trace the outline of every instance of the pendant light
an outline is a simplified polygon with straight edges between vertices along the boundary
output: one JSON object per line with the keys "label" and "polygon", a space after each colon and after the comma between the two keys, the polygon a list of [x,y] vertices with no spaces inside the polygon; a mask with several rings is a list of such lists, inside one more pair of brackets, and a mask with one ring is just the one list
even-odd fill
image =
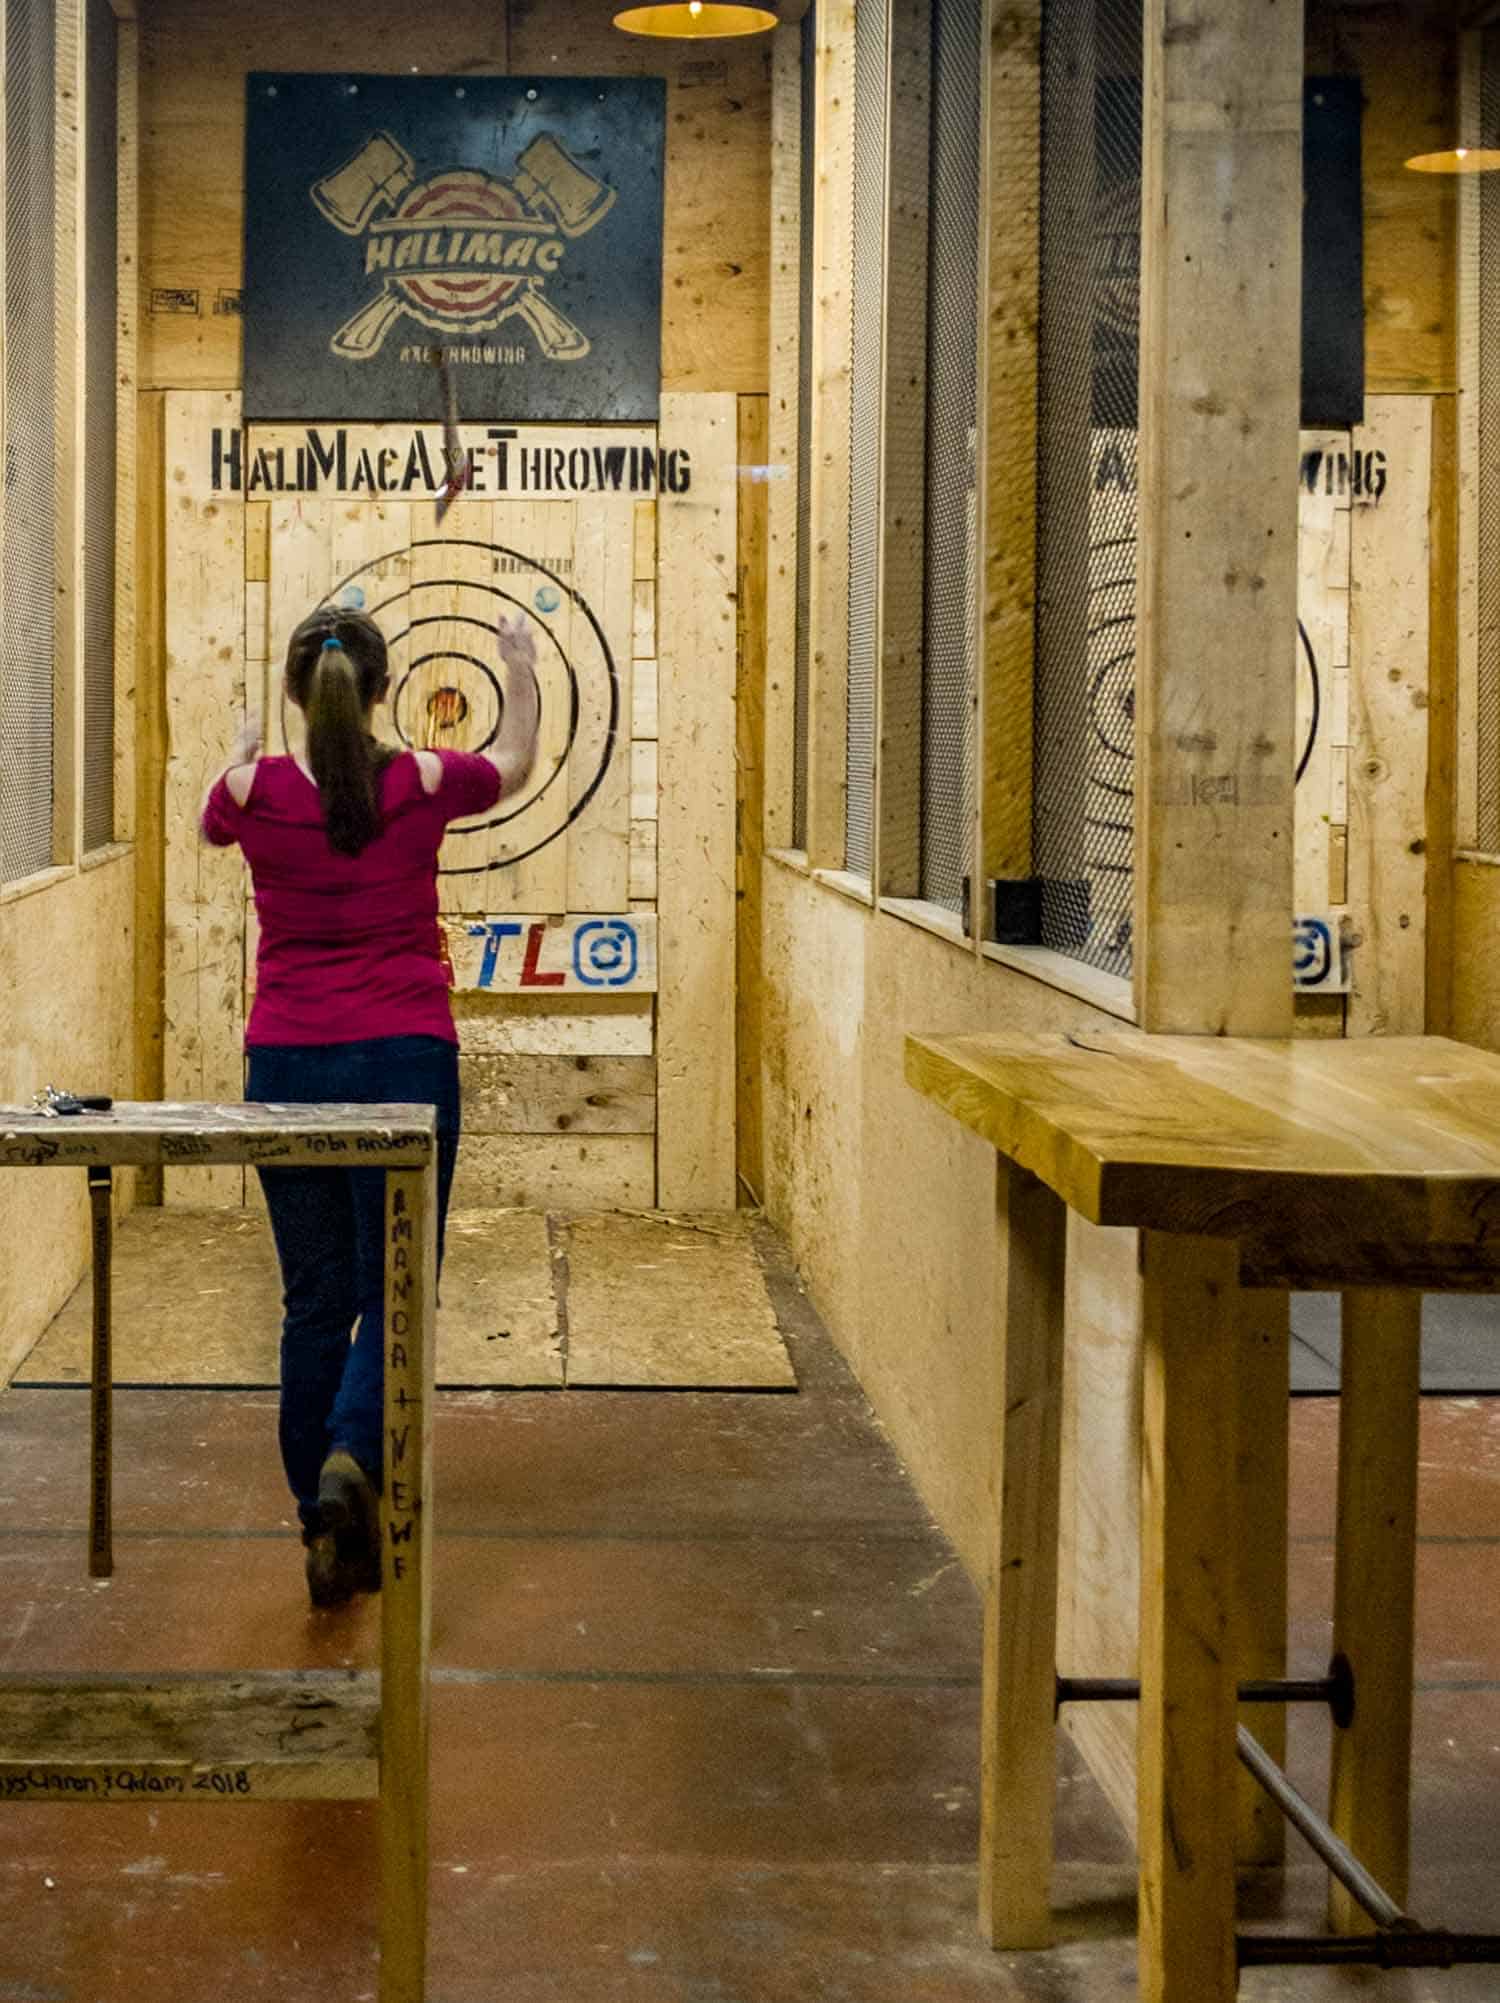
{"label": "pendant light", "polygon": [[1500,167],[1500,149],[1489,147],[1459,147],[1452,149],[1412,157],[1404,163],[1407,169],[1419,172],[1439,174],[1471,174],[1493,171]]}
{"label": "pendant light", "polygon": [[670,4],[627,6],[614,16],[614,25],[625,32],[648,37],[683,39],[724,39],[762,32],[778,26],[778,15],[771,7],[723,0],[670,0]]}

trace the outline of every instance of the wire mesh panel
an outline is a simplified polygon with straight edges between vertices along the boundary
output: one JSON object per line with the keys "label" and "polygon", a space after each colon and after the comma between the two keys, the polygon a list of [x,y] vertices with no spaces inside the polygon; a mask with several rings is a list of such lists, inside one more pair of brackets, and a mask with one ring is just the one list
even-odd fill
{"label": "wire mesh panel", "polygon": [[810,4],[801,24],[800,189],[796,583],[792,837],[794,848],[805,849],[807,842],[810,677],[811,457],[813,388],[812,361],[815,288],[814,260],[817,7]]}
{"label": "wire mesh panel", "polygon": [[1042,890],[1042,942],[1054,949],[1116,974],[1130,972],[1133,863],[1142,18],[1140,0],[1049,0],[1044,7],[1038,390],[1037,593],[1033,855]]}
{"label": "wire mesh panel", "polygon": [[874,762],[880,560],[885,221],[889,78],[889,0],[859,0],[856,14],[853,137],[854,179],[852,282],[851,453],[848,676],[847,695],[845,869],[868,879],[873,869]]}
{"label": "wire mesh panel", "polygon": [[978,552],[976,471],[977,313],[981,86],[981,8],[978,0],[935,0],[932,9],[932,101],[929,212],[926,507],[920,895],[926,900],[959,912],[970,864],[973,787]]}
{"label": "wire mesh panel", "polygon": [[114,832],[114,679],[116,363],[117,285],[117,26],[110,0],[88,0],[85,163],[85,345],[88,460],[85,484],[83,843],[87,851],[111,842]]}
{"label": "wire mesh panel", "polygon": [[5,246],[4,437],[5,471],[3,617],[0,621],[0,876],[13,881],[52,862],[53,675],[55,568],[55,476],[54,33],[53,0],[6,0],[5,91]]}
{"label": "wire mesh panel", "polygon": [[[1479,211],[1477,386],[1478,433],[1476,514],[1478,523],[1476,712],[1474,726],[1477,767],[1475,840],[1481,851],[1500,852],[1500,351],[1500,176],[1483,173],[1477,177]],[[1500,30],[1486,30],[1482,36],[1480,82],[1480,145],[1500,146]]]}

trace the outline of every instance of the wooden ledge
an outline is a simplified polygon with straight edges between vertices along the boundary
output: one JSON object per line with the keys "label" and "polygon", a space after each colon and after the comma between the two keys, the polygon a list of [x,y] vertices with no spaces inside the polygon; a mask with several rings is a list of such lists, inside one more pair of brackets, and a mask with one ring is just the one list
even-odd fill
{"label": "wooden ledge", "polygon": [[414,1104],[389,1105],[117,1102],[109,1111],[50,1117],[28,1108],[0,1106],[0,1167],[175,1166],[251,1163],[285,1166],[363,1166],[398,1169],[424,1167],[435,1147],[435,1114],[430,1107]]}
{"label": "wooden ledge", "polygon": [[338,1671],[140,1678],[0,1677],[0,1801],[225,1803],[256,1800],[375,1798],[379,1792],[379,1678],[375,1673]]}

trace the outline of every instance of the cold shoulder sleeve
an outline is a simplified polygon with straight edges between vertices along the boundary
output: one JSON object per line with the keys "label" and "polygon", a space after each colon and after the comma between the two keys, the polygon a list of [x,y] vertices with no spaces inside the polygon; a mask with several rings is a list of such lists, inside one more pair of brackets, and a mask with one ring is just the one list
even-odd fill
{"label": "cold shoulder sleeve", "polygon": [[227,774],[221,776],[210,791],[202,813],[200,827],[203,838],[213,846],[230,846],[238,842],[243,810],[234,799],[228,788]]}

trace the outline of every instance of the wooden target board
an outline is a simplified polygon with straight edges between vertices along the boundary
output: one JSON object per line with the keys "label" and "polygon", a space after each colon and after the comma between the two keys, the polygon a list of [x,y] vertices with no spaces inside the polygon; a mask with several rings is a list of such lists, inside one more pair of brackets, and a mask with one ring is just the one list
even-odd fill
{"label": "wooden target board", "polygon": [[[501,1109],[494,1130],[465,1145],[485,1178],[455,1201],[734,1204],[730,1038],[704,1031],[732,1020],[734,907],[735,433],[733,396],[673,396],[657,426],[475,428],[469,491],[438,520],[434,503],[445,468],[438,426],[269,426],[242,429],[235,396],[190,392],[168,398],[165,479],[168,766],[168,1090],[183,1096],[238,1097],[239,1047],[255,974],[254,912],[238,859],[199,848],[196,814],[245,709],[263,715],[267,752],[300,751],[303,720],[282,689],[287,636],[315,606],[344,606],[374,617],[389,642],[391,680],[376,732],[395,745],[480,751],[494,742],[507,687],[496,622],[524,616],[535,643],[542,712],[538,760],[527,785],[488,813],[452,826],[439,857],[439,896],[458,988],[473,992],[458,1014],[477,1105]],[[634,1068],[619,1094],[569,1087],[550,1123],[541,1081],[520,1073],[571,1058],[582,1068],[604,1057]],[[683,774],[670,845],[660,843],[659,775],[669,763]],[[244,967],[234,1005],[208,999],[206,967],[228,978]],[[487,1072],[506,1050],[511,1125]],[[658,595],[673,608],[659,646]],[[658,1126],[658,1071],[671,1083]]]}

